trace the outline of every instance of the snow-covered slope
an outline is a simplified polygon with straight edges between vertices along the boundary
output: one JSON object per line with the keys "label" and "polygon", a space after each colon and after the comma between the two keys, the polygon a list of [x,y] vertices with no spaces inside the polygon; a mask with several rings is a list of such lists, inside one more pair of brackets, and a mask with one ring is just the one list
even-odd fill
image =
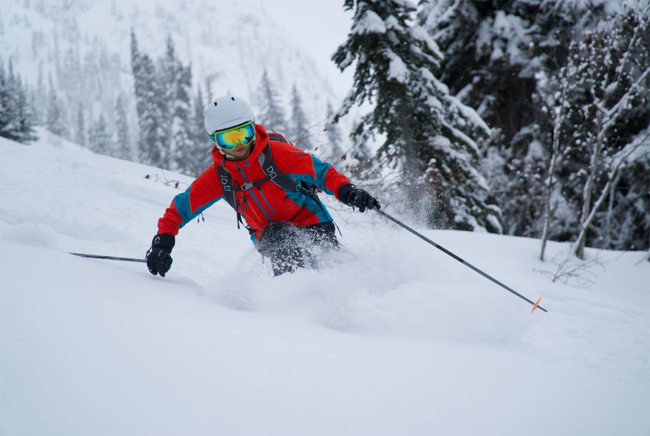
{"label": "snow-covered slope", "polygon": [[[582,290],[555,283],[538,271],[555,269],[538,261],[539,241],[493,235],[445,231],[423,231],[429,237],[533,299],[542,296],[547,313],[530,314],[530,306],[411,235],[384,222],[378,214],[358,214],[329,201],[342,232],[343,250],[324,260],[319,271],[304,271],[276,278],[253,249],[244,230],[237,231],[233,211],[222,201],[205,212],[205,222],[187,224],[177,239],[173,268],[165,279],[151,276],[143,264],[91,260],[68,255],[70,251],[142,258],[156,230],[156,222],[173,197],[191,181],[183,176],[97,155],[40,130],[41,140],[29,147],[0,138],[0,434],[123,435],[275,434],[290,435],[470,434],[475,435],[638,435],[650,433],[650,325],[650,266],[641,253],[600,252],[603,269],[592,267],[594,283]],[[550,244],[551,255],[569,251],[565,244]],[[385,210],[402,220],[401,211]]]}

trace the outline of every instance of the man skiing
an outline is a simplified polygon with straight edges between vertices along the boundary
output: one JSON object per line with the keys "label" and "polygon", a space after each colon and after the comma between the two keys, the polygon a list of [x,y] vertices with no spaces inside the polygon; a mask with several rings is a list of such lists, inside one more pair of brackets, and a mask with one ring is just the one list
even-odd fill
{"label": "man skiing", "polygon": [[236,211],[238,224],[245,225],[258,252],[271,260],[274,275],[293,272],[299,267],[313,266],[316,251],[339,247],[333,220],[326,208],[314,193],[316,188],[363,212],[367,209],[380,208],[378,201],[365,191],[351,184],[347,177],[339,173],[330,165],[294,147],[280,135],[267,133],[264,127],[255,123],[255,117],[249,105],[240,97],[225,95],[209,104],[205,110],[204,127],[214,144],[212,152],[214,164],[200,175],[185,192],[175,196],[170,206],[158,223],[158,231],[145,257],[150,272],[164,277],[172,265],[171,254],[179,229],[221,198],[225,199]]}

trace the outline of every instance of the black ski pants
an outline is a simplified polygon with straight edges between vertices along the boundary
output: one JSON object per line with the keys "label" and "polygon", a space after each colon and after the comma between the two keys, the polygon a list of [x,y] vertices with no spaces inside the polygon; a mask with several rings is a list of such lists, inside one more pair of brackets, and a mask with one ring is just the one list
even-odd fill
{"label": "black ski pants", "polygon": [[324,252],[340,247],[335,232],[335,226],[332,222],[328,222],[306,226],[299,226],[291,225],[285,222],[273,222],[264,230],[257,246],[258,251],[264,256],[270,259],[275,276],[294,271],[298,268],[316,268],[319,255]]}

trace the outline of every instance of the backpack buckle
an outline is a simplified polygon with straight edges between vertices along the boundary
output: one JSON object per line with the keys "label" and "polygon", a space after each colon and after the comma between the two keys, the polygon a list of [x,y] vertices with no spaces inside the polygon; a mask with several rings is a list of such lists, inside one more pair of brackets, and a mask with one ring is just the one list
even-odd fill
{"label": "backpack buckle", "polygon": [[238,188],[242,191],[246,191],[254,187],[254,183],[250,182],[248,182],[243,184]]}

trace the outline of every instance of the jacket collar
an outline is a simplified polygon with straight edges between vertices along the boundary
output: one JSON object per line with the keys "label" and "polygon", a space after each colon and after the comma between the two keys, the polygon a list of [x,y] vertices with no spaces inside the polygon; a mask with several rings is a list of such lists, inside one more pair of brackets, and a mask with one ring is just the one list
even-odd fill
{"label": "jacket collar", "polygon": [[256,142],[254,148],[247,158],[235,161],[226,159],[224,155],[213,145],[212,155],[215,165],[233,170],[237,167],[243,169],[252,165],[257,162],[258,157],[264,148],[268,147],[269,141],[269,136],[265,129],[262,125],[257,124],[255,125],[256,133]]}

